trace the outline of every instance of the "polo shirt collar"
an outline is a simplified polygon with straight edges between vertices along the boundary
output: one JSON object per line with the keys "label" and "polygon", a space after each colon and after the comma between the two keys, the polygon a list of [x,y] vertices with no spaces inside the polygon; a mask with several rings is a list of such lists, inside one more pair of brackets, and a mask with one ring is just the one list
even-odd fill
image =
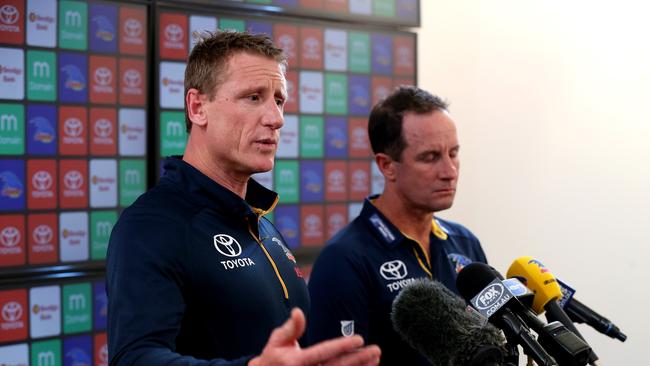
{"label": "polo shirt collar", "polygon": [[278,194],[266,188],[251,178],[248,180],[245,200],[207,176],[193,166],[182,160],[182,156],[173,156],[165,159],[163,167],[164,169],[163,178],[171,181],[180,187],[184,191],[188,193],[191,199],[201,204],[208,202],[218,210],[241,217],[247,216],[253,213],[258,215],[267,213],[273,210],[278,200]]}

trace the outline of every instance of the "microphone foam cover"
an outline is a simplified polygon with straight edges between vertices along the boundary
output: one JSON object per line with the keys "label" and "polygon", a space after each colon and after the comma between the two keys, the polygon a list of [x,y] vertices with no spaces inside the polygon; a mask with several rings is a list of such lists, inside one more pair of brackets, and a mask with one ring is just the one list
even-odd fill
{"label": "microphone foam cover", "polygon": [[437,281],[425,280],[417,280],[403,289],[393,303],[391,318],[395,329],[402,337],[408,343],[417,350],[434,365],[476,365],[499,364],[503,356],[501,349],[505,342],[500,331],[489,323],[482,322],[466,310],[466,305],[464,301]]}

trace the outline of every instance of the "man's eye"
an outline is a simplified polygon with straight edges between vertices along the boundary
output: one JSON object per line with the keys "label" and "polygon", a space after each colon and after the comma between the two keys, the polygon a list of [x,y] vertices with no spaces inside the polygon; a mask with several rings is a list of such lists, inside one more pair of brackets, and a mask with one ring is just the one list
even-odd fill
{"label": "man's eye", "polygon": [[283,99],[278,99],[280,98],[276,99],[276,104],[279,106],[283,106],[285,102],[285,100]]}
{"label": "man's eye", "polygon": [[259,96],[260,95],[255,95],[257,94],[248,96],[248,99],[252,101],[258,101],[260,99]]}

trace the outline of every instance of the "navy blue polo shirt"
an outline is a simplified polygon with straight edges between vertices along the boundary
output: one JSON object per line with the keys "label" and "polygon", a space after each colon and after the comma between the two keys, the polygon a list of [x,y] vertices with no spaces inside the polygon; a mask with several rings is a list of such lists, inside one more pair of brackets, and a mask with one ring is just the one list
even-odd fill
{"label": "navy blue polo shirt", "polygon": [[402,234],[371,202],[376,196],[366,198],[361,214],[329,241],[314,264],[309,281],[309,289],[311,300],[311,315],[308,325],[309,343],[315,343],[322,340],[353,333],[362,335],[367,343],[379,345],[382,350],[381,363],[385,365],[428,365],[427,361],[415,350],[402,340],[393,328],[390,318],[392,302],[403,287],[418,278],[434,278],[456,293],[455,281],[458,272],[466,265],[474,261],[488,262],[477,238],[467,229],[459,224],[437,218],[432,219],[432,230],[430,235],[429,252],[425,253],[422,245]]}
{"label": "navy blue polo shirt", "polygon": [[306,285],[295,261],[282,236],[264,216],[273,209],[278,199],[276,194],[250,179],[245,200],[218,184],[187,163],[177,158],[165,161],[165,172],[159,183],[123,212],[112,233],[108,249],[107,267],[108,317],[108,346],[111,365],[178,365],[189,366],[246,365],[248,360],[262,351],[272,330],[288,318],[293,307],[299,307],[308,315],[309,301]]}

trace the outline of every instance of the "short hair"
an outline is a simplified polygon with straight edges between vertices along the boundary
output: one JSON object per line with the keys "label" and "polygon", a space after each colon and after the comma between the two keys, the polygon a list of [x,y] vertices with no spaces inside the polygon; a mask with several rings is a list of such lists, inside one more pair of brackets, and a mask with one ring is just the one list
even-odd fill
{"label": "short hair", "polygon": [[[207,94],[210,101],[214,98],[217,89],[224,80],[227,63],[232,56],[238,53],[247,53],[267,57],[276,61],[286,69],[287,58],[282,49],[275,46],[270,38],[264,34],[254,34],[247,32],[238,32],[231,30],[222,30],[224,31],[194,33],[194,37],[197,42],[189,56],[184,76],[184,96],[187,96],[189,89],[195,88],[202,94]],[[190,132],[192,124],[187,113],[187,105],[185,107],[186,130]]]}
{"label": "short hair", "polygon": [[399,86],[387,97],[374,106],[369,116],[368,131],[371,146],[374,154],[380,153],[384,153],[391,157],[394,161],[400,161],[402,152],[407,146],[403,133],[403,118],[405,113],[409,112],[417,114],[425,114],[448,109],[448,103],[441,99],[441,98],[415,86]]}

